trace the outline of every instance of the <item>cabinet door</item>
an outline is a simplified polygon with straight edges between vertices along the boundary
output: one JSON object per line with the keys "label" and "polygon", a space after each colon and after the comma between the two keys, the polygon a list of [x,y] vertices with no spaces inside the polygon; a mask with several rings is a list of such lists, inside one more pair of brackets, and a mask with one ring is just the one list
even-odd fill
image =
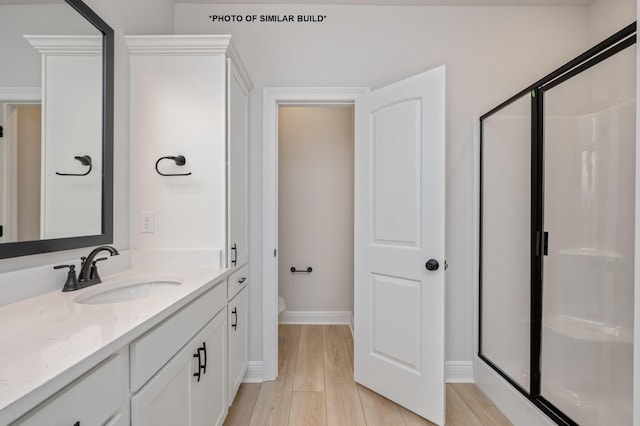
{"label": "cabinet door", "polygon": [[248,294],[249,290],[248,286],[242,290],[230,301],[228,306],[229,324],[229,336],[228,340],[229,348],[228,374],[229,388],[229,404],[231,404],[246,372],[248,361]]}
{"label": "cabinet door", "polygon": [[229,102],[228,106],[229,116],[228,154],[229,158],[228,213],[229,248],[228,267],[240,266],[247,262],[248,258],[248,130],[248,91],[233,63],[230,62],[229,83]]}
{"label": "cabinet door", "polygon": [[191,416],[190,399],[192,371],[197,367],[193,357],[191,345],[187,344],[188,349],[180,352],[173,358],[138,392],[131,398],[131,414],[132,426],[161,426],[190,425]]}
{"label": "cabinet door", "polygon": [[226,332],[227,324],[227,317],[226,310],[222,310],[194,339],[195,349],[206,347],[206,356],[204,350],[200,351],[200,364],[204,366],[200,371],[200,382],[196,377],[192,377],[191,384],[191,403],[192,413],[191,426],[203,426],[222,425],[227,413],[226,383],[227,361],[227,336]]}
{"label": "cabinet door", "polygon": [[226,310],[222,310],[137,393],[131,399],[131,417],[133,426],[170,426],[181,425],[188,426],[221,425],[227,412],[226,395]]}

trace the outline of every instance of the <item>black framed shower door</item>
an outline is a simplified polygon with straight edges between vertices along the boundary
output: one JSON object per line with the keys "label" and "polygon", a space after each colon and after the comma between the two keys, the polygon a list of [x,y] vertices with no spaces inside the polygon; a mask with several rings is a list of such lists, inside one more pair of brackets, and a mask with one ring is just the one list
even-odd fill
{"label": "black framed shower door", "polygon": [[[629,315],[604,307],[604,302],[587,308],[579,304],[584,294],[624,304],[629,295],[619,288],[632,281],[633,249],[619,227],[633,219],[634,181],[635,154],[635,93],[635,58],[636,22],[620,31],[515,95],[480,117],[479,357],[522,394],[559,425],[576,425],[582,413],[573,409],[588,398],[575,392],[554,392],[553,381],[575,382],[588,364],[605,358],[610,362],[625,362],[633,342],[628,331],[618,324],[633,323],[633,304]],[[616,392],[615,386],[624,386],[620,404],[624,405],[628,384],[620,385],[621,378],[613,377],[618,381],[608,393]],[[563,313],[552,321],[550,315],[543,316],[555,306]],[[591,398],[603,389],[591,389],[582,385]],[[576,367],[573,376],[563,371],[573,362]],[[608,403],[607,409],[620,411],[617,402]],[[571,336],[566,342],[557,337],[558,333]],[[623,77],[610,70],[624,69]]]}

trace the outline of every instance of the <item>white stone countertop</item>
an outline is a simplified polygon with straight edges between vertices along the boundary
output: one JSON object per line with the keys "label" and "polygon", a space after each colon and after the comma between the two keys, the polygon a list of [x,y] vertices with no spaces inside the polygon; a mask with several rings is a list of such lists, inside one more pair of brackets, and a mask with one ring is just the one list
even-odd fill
{"label": "white stone countertop", "polygon": [[[155,269],[134,269],[104,278],[102,283],[80,290],[64,293],[56,291],[0,307],[0,426],[11,423],[96,365],[225,279],[230,271],[226,269],[201,268],[187,269]],[[142,281],[159,280],[171,280],[182,281],[181,285],[172,286],[140,299],[108,304],[80,304],[73,300],[84,295],[114,286],[119,282],[138,278]]]}

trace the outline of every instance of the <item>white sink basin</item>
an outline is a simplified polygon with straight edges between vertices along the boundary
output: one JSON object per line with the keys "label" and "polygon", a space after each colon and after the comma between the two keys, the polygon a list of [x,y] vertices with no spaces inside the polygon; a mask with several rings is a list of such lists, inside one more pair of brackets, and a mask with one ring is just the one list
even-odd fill
{"label": "white sink basin", "polygon": [[74,302],[82,304],[112,304],[144,298],[157,294],[180,285],[182,280],[174,278],[167,279],[163,278],[144,278],[140,279],[129,279],[118,282],[105,284],[98,284],[93,288],[86,292],[74,298]]}

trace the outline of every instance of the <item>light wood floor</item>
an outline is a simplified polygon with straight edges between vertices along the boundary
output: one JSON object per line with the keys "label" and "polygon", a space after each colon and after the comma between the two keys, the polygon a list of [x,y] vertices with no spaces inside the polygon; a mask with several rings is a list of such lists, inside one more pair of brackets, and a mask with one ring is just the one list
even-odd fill
{"label": "light wood floor", "polygon": [[[259,384],[242,384],[226,419],[225,425],[236,426],[254,425],[259,426],[303,426],[326,425],[330,426],[387,425],[399,426],[430,425],[433,424],[353,381],[353,340],[348,327],[339,325],[318,326],[304,325],[279,325],[279,376],[276,381]],[[446,422],[448,426],[512,425],[506,418],[474,384],[448,384],[446,394]]]}

